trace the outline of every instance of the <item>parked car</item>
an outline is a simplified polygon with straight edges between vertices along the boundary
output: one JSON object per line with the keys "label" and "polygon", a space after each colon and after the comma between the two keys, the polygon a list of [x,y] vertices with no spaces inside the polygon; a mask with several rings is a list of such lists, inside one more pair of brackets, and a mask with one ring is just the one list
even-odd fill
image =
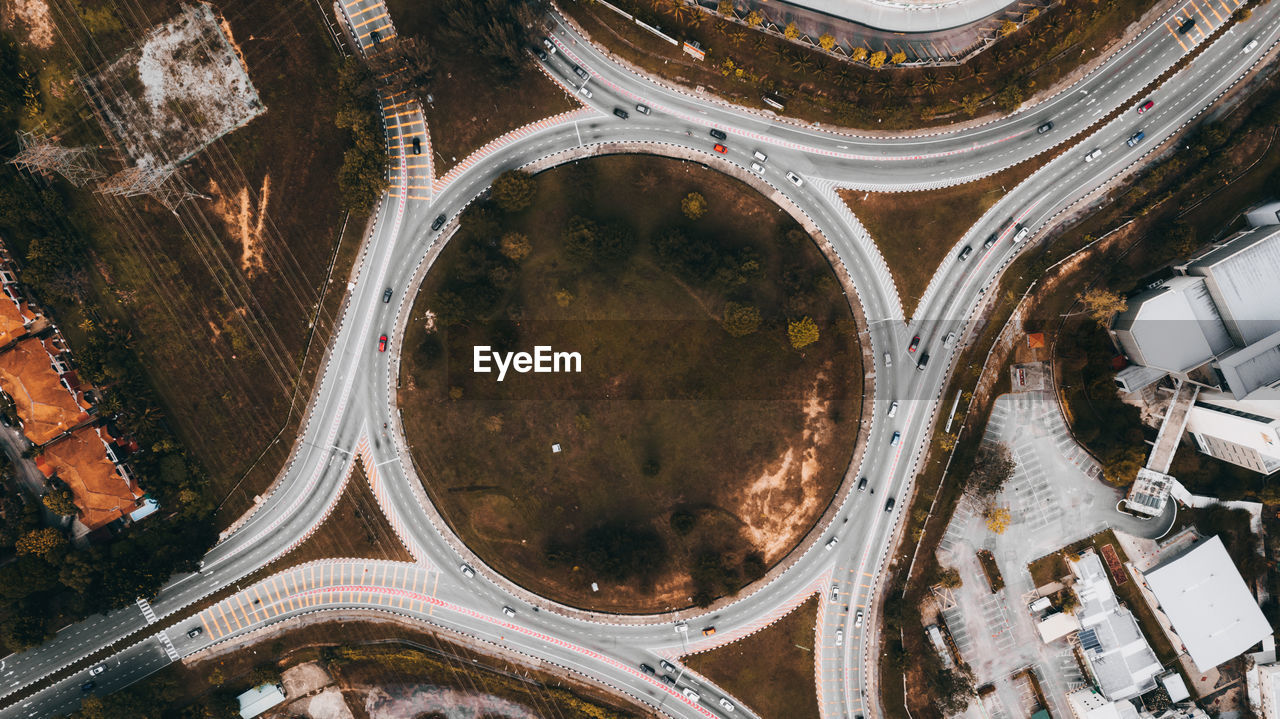
{"label": "parked car", "polygon": [[958,260],[963,261],[967,259],[971,255],[972,251],[972,246],[965,246],[960,252],[958,256]]}
{"label": "parked car", "polygon": [[445,224],[446,220],[446,216],[442,214],[437,217],[433,222],[431,226],[432,231],[437,231]]}
{"label": "parked car", "polygon": [[378,352],[385,352],[388,340],[388,336],[384,334],[380,336],[378,342]]}
{"label": "parked car", "polygon": [[721,154],[724,154],[728,151],[725,145],[718,143],[714,144],[714,151]]}
{"label": "parked car", "polygon": [[711,136],[715,139],[722,141],[727,140],[727,135],[722,131],[718,129],[713,128],[709,131]]}
{"label": "parked car", "polygon": [[786,174],[787,179],[792,182],[795,186],[800,187],[804,184],[802,179],[797,175],[793,172],[789,171]]}
{"label": "parked car", "polygon": [[1137,113],[1142,114],[1151,109],[1154,104],[1153,100],[1148,100],[1143,103],[1137,108]]}
{"label": "parked car", "polygon": [[1054,124],[1050,121],[1048,121],[1041,125],[1037,129],[1037,133],[1042,134],[1046,133],[1050,131],[1054,128]]}
{"label": "parked car", "polygon": [[650,115],[651,111],[649,107],[643,104],[637,104],[635,107],[636,111],[642,114],[646,115]]}
{"label": "parked car", "polygon": [[614,108],[613,113],[618,117],[625,120],[629,118],[629,113],[621,108]]}

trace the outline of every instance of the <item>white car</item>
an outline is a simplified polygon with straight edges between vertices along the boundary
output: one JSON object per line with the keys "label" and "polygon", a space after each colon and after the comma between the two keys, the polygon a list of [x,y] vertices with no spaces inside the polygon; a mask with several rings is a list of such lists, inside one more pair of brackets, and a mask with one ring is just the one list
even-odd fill
{"label": "white car", "polygon": [[830,597],[830,601],[837,602],[839,598],[839,587],[835,585],[831,587]]}
{"label": "white car", "polygon": [[89,672],[91,676],[95,676],[103,673],[106,669],[105,665],[99,665],[92,668]]}
{"label": "white car", "polygon": [[696,703],[700,701],[700,694],[691,688],[686,687],[682,689],[682,693],[688,698],[692,701]]}
{"label": "white car", "polygon": [[591,92],[585,84],[579,89],[579,93],[587,99],[591,99],[593,96]]}
{"label": "white car", "polygon": [[856,615],[855,622],[855,628],[860,628],[862,624],[863,618],[863,611],[858,611]]}
{"label": "white car", "polygon": [[1013,241],[1015,244],[1022,241],[1028,236],[1030,232],[1030,228],[1024,227],[1020,227],[1013,239]]}
{"label": "white car", "polygon": [[944,341],[944,346],[948,346],[952,344],[956,339],[956,335],[954,332],[950,332],[945,336]]}
{"label": "white car", "polygon": [[892,418],[896,415],[900,404],[896,401],[892,401],[887,414],[887,417]]}
{"label": "white car", "polygon": [[1085,157],[1085,162],[1092,162],[1103,154],[1101,149],[1095,149],[1088,153]]}
{"label": "white car", "polygon": [[724,697],[718,699],[718,704],[727,712],[731,713],[735,711],[735,706],[729,701]]}
{"label": "white car", "polygon": [[787,179],[791,182],[798,187],[802,187],[804,183],[802,179],[797,175],[793,172],[789,171],[786,174]]}
{"label": "white car", "polygon": [[835,637],[835,646],[843,646],[844,634],[843,630],[837,630]]}
{"label": "white car", "polygon": [[466,563],[462,563],[459,568],[463,575],[469,578],[474,578],[475,574],[474,569],[470,565]]}
{"label": "white car", "polygon": [[508,606],[504,606],[502,609],[503,614],[509,618],[515,617],[516,613],[514,609]]}
{"label": "white car", "polygon": [[752,162],[750,166],[751,171],[757,174],[762,175],[764,171],[764,167],[760,163],[756,162]]}
{"label": "white car", "polygon": [[892,367],[892,356],[890,352],[885,352],[884,355],[885,367]]}
{"label": "white car", "polygon": [[547,49],[548,53],[554,55],[556,52],[556,47],[554,43],[548,38],[544,38],[543,44]]}
{"label": "white car", "polygon": [[825,549],[829,550],[833,548],[838,542],[838,537],[833,537],[825,544]]}
{"label": "white car", "polygon": [[763,163],[767,161],[767,155],[766,155],[758,150],[754,150],[753,155],[754,159],[758,161],[759,163]]}
{"label": "white car", "polygon": [[1257,39],[1248,42],[1244,47],[1242,51],[1244,53],[1248,53],[1254,50],[1258,45]]}
{"label": "white car", "polygon": [[688,627],[685,622],[680,622],[675,625],[675,631],[679,633],[688,633]]}

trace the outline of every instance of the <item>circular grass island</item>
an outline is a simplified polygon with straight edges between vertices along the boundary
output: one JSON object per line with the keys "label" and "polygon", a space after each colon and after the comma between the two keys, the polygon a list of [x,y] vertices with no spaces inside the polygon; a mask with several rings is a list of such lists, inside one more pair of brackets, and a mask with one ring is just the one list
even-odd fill
{"label": "circular grass island", "polygon": [[829,263],[810,238],[789,216],[752,188],[697,164],[649,156],[619,155],[576,162],[535,175],[503,176],[487,199],[473,205],[427,275],[412,311],[403,349],[399,402],[412,455],[430,497],[453,530],[484,562],[530,591],[565,604],[599,611],[650,613],[708,604],[759,578],[802,540],[829,505],[848,467],[861,421],[863,380],[861,354],[853,314]]}

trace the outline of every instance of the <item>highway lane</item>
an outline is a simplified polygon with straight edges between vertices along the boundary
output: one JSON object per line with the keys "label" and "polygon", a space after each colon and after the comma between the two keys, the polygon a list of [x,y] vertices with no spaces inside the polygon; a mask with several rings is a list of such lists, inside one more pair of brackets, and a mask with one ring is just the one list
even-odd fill
{"label": "highway lane", "polygon": [[[284,482],[281,491],[270,496],[249,523],[211,553],[203,573],[177,579],[154,604],[161,616],[241,577],[280,553],[291,541],[302,537],[337,494],[356,438],[372,422],[347,420],[348,410],[370,411],[358,400],[349,408],[346,398],[332,389],[334,383],[350,392],[359,378],[366,378],[365,363],[381,361],[371,343],[386,325],[375,314],[382,286],[407,266],[402,254],[410,244],[421,247],[426,232],[421,230],[435,214],[412,202],[399,218],[407,232],[391,231],[395,224],[386,222],[389,211],[384,208],[369,260],[381,268],[381,274],[368,274],[368,264],[349,301],[351,306],[369,308],[358,327],[344,322],[332,356],[357,359],[322,382],[301,451],[292,466],[291,476],[306,477],[307,481]],[[865,263],[855,240],[841,234],[842,225],[831,207],[832,199],[823,197],[820,185],[811,179],[804,189],[779,186],[812,214],[845,259],[868,306],[873,328],[872,342],[879,362],[882,347],[892,348],[895,342],[903,342],[907,333],[901,325],[878,320],[894,317],[881,285],[874,276],[860,275],[870,263]],[[84,643],[73,632],[97,637],[99,647],[143,625],[143,612],[127,608],[104,619],[95,617],[92,632],[87,623],[69,630],[66,640],[57,640],[26,654],[7,658],[6,674],[0,671],[0,680],[15,677],[29,681],[77,656],[85,656]],[[842,542],[829,556],[849,567],[856,558],[865,569],[870,548],[883,545],[892,524],[876,519],[877,503],[865,501],[842,534]],[[509,150],[511,155],[496,155],[490,166],[481,165],[449,188],[433,203],[434,207],[458,208],[506,164],[521,165],[519,154],[526,146],[538,146],[543,153],[550,145],[573,146],[566,138],[535,136]],[[763,607],[789,592],[809,586],[808,575],[817,574],[820,561],[805,557],[805,571],[790,572],[771,585],[771,593],[760,592],[730,608],[727,616],[715,620],[723,625],[741,624],[758,615]],[[929,373],[914,374],[900,356],[891,371],[886,372],[886,390],[893,396],[906,396],[912,376],[920,377],[919,388],[940,383],[944,363],[935,360]],[[1211,68],[1214,63],[1194,63],[1191,69],[1207,68],[1204,72],[1189,72],[1201,79],[1179,80],[1179,88],[1203,88],[1205,93],[1230,80],[1238,68],[1232,68],[1226,44],[1214,59],[1226,66]],[[899,492],[905,485],[906,466],[895,451],[892,467],[884,467],[881,452],[869,452],[864,473],[877,478],[888,472],[878,497]],[[636,126],[607,117],[586,128],[588,141],[611,138],[634,139]],[[924,406],[904,407],[903,426],[912,430],[904,433],[904,446],[919,446],[924,422],[912,419],[926,416],[933,408],[933,400],[920,400]],[[652,651],[673,651],[680,648],[669,625],[637,639]],[[1159,110],[1168,109],[1168,117],[1153,113],[1150,122],[1171,125],[1188,114],[1189,103],[1172,100],[1156,104]],[[674,123],[653,128],[655,136],[680,145],[685,119],[676,117]],[[442,567],[452,554],[437,538],[419,529],[419,540],[429,547],[435,546]],[[941,292],[953,296],[951,307],[962,309],[971,303],[963,295],[977,292],[978,282],[966,282],[964,291]],[[387,486],[402,487],[404,499],[413,496],[412,483],[417,481],[406,472],[400,479],[391,478]],[[787,159],[787,147],[771,151],[766,176],[782,173],[777,158]],[[1080,188],[1105,176],[1098,172],[1079,172]],[[886,423],[878,422],[872,437],[873,446],[883,438]],[[1265,36],[1275,37],[1274,13],[1268,13]],[[1055,203],[1040,203],[1045,209],[1031,219],[1048,217]],[[1032,190],[1019,190],[1011,198],[1026,199]],[[1059,206],[1069,201],[1070,192],[1062,191]],[[749,149],[732,148],[731,153],[748,154]],[[494,600],[503,593],[501,588],[494,584]],[[684,143],[702,147],[686,134]],[[558,128],[551,133],[569,134],[570,128]],[[582,132],[581,123],[571,129],[575,136]],[[1117,157],[1110,165],[1124,164],[1124,157]],[[407,236],[410,243],[397,245],[401,236]],[[853,647],[852,636],[846,636],[846,647]],[[331,430],[322,438],[319,427]],[[996,265],[993,260],[989,269],[993,277]],[[599,99],[612,99],[608,90]],[[371,390],[362,385],[357,395]],[[365,396],[377,397],[377,388]],[[457,187],[453,196],[448,190]]]}

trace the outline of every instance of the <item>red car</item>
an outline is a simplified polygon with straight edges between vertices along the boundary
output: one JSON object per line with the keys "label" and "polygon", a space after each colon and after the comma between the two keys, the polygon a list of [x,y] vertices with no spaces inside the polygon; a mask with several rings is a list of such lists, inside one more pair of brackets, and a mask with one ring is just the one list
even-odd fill
{"label": "red car", "polygon": [[1154,104],[1153,100],[1148,100],[1137,108],[1137,113],[1141,114],[1152,108]]}
{"label": "red car", "polygon": [[385,352],[388,340],[388,337],[384,334],[379,337],[378,346],[378,352]]}
{"label": "red car", "polygon": [[920,346],[920,335],[915,335],[917,336],[911,338],[911,346],[907,348],[907,352],[915,352],[916,348]]}
{"label": "red car", "polygon": [[724,154],[727,152],[727,148],[722,144],[718,143],[714,145],[714,150],[718,153]]}

